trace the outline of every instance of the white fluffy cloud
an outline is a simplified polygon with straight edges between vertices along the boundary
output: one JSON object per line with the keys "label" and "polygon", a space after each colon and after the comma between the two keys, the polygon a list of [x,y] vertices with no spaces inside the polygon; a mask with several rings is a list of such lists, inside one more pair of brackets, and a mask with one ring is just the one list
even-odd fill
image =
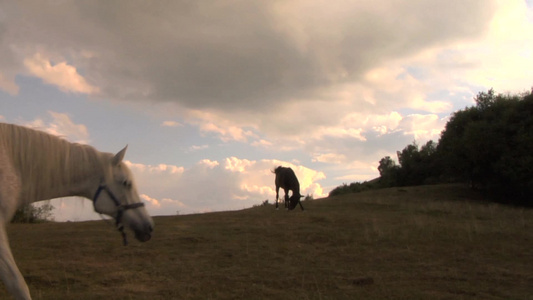
{"label": "white fluffy cloud", "polygon": [[230,157],[222,161],[202,160],[189,168],[169,165],[147,165],[125,161],[135,175],[139,191],[143,200],[146,201],[148,210],[155,215],[171,215],[177,212],[184,213],[189,213],[246,208],[258,204],[267,199],[273,202],[275,198],[274,180],[275,176],[270,170],[279,165],[292,167],[299,179],[302,194],[311,194],[316,198],[326,196],[319,181],[325,178],[324,173],[301,166],[286,162],[274,160],[265,160],[255,161]]}
{"label": "white fluffy cloud", "polygon": [[403,135],[412,135],[415,140],[422,141],[427,141],[431,139],[436,140],[439,138],[440,134],[448,120],[447,118],[440,118],[436,115],[427,115],[413,114],[407,116],[401,121],[399,125],[402,129]]}
{"label": "white fluffy cloud", "polygon": [[82,124],[76,124],[72,121],[70,116],[68,114],[48,111],[48,115],[52,118],[49,122],[42,119],[36,119],[30,122],[23,124],[29,127],[47,132],[51,134],[59,136],[73,142],[82,143],[86,144],[89,143],[89,133],[86,126]]}
{"label": "white fluffy cloud", "polygon": [[51,64],[50,60],[44,57],[40,53],[36,53],[33,57],[25,58],[24,63],[30,74],[42,79],[45,82],[56,86],[62,90],[68,92],[91,94],[97,93],[99,89],[89,84],[77,71],[75,67],[69,65],[65,62],[61,62],[54,65]]}

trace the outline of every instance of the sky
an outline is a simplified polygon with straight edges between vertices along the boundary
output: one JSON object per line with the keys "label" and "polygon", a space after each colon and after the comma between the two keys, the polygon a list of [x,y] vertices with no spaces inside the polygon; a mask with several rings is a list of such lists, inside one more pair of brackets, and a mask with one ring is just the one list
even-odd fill
{"label": "sky", "polygon": [[[302,193],[321,199],[338,185],[377,178],[379,160],[388,155],[396,160],[396,152],[414,141],[421,145],[430,140],[437,141],[452,112],[474,104],[474,95],[492,88],[498,93],[516,93],[530,90],[533,85],[533,0],[409,1],[388,0],[360,1],[285,0],[281,1],[225,0],[207,1],[82,1],[66,0],[44,1],[0,1],[0,122],[19,124],[58,135],[72,142],[90,144],[100,151],[116,153],[127,144],[126,162],[134,173],[141,197],[151,215],[172,215],[243,209],[275,199],[273,168],[280,165],[293,168],[300,182]],[[51,200],[56,221],[99,219],[90,202],[75,197]]]}

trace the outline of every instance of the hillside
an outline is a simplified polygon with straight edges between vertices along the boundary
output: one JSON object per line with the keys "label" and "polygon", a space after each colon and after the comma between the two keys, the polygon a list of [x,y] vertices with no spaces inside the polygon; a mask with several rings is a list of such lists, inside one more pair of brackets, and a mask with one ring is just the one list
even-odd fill
{"label": "hillside", "polygon": [[[154,218],[156,225],[153,241],[143,244],[136,242],[130,234],[130,245],[123,248],[120,236],[111,225],[102,221],[73,223],[11,224],[8,229],[15,257],[35,299],[436,299],[526,299],[533,294],[533,211],[479,202],[479,196],[461,186],[427,186],[378,190],[304,202],[306,212],[277,210],[270,205],[239,211]],[[7,297],[4,288],[0,286],[0,300]]]}

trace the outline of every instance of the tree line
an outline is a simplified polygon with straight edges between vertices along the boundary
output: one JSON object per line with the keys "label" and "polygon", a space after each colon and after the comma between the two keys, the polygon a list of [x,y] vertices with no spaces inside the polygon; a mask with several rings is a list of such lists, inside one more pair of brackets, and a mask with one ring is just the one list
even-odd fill
{"label": "tree line", "polygon": [[388,155],[379,161],[378,170],[380,174],[379,178],[368,182],[344,184],[331,191],[329,196],[350,192],[356,192],[369,189],[443,183],[466,183],[484,193],[489,200],[512,204],[533,206],[533,89],[529,92],[518,94],[496,94],[492,88],[486,92],[480,92],[474,99],[476,104],[453,113],[442,132],[438,142],[429,141],[420,147],[415,141],[397,153],[398,163]]}

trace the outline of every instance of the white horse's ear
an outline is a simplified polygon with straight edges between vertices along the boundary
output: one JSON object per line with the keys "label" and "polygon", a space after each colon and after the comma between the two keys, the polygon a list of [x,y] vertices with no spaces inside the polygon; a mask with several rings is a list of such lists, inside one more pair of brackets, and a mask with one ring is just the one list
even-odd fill
{"label": "white horse's ear", "polygon": [[128,146],[127,145],[115,155],[112,160],[112,165],[117,165],[121,163],[123,159]]}

